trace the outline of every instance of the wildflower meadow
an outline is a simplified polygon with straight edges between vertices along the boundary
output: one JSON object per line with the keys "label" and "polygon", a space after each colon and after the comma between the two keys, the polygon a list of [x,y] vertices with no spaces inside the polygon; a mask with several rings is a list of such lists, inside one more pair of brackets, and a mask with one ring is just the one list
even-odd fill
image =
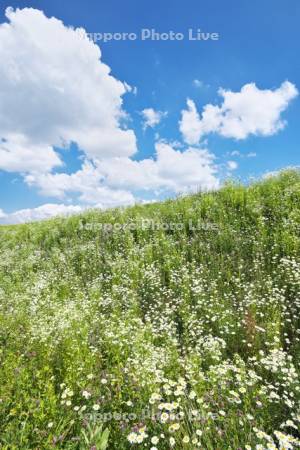
{"label": "wildflower meadow", "polygon": [[247,186],[231,181],[215,192],[203,192],[158,203],[104,211],[92,210],[74,216],[27,224],[0,227],[0,448],[4,450],[46,449],[133,450],[252,450],[292,449],[300,446],[300,172],[286,171]]}

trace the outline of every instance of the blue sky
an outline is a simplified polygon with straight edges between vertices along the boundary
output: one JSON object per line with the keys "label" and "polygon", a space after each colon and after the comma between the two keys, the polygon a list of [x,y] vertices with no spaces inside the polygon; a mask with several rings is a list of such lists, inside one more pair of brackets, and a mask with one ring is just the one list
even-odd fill
{"label": "blue sky", "polygon": [[[4,223],[47,217],[57,212],[71,212],[88,207],[105,207],[161,198],[195,190],[218,187],[226,177],[240,178],[245,181],[284,167],[299,165],[300,99],[296,92],[300,87],[299,53],[300,41],[300,3],[296,0],[286,2],[270,0],[164,1],[67,1],[0,1],[0,22],[9,24],[10,30],[0,29],[0,49],[1,65],[0,98],[4,98],[0,112],[0,197],[0,220]],[[98,60],[90,46],[87,51],[91,58],[86,64],[84,54],[75,38],[66,44],[64,31],[71,27],[83,27],[88,33],[119,32],[137,33],[137,40],[98,42],[101,49],[101,66],[108,65],[115,83],[112,87],[105,76],[99,84],[96,78],[86,74],[96,66]],[[141,29],[154,29],[158,32],[182,32],[186,37],[181,41],[141,41]],[[188,29],[220,34],[217,41],[189,41]],[[44,12],[43,18],[24,13],[4,15],[8,5],[14,9],[32,8]],[[52,16],[62,21],[64,28],[57,31],[47,18]],[[213,107],[213,119],[203,119],[206,104]],[[61,33],[61,41],[56,50],[52,45],[52,34]],[[117,84],[117,79],[130,86],[125,93]],[[101,102],[114,105],[106,111]],[[188,111],[184,124],[181,111]],[[62,127],[52,118],[61,117]],[[186,106],[189,98],[196,109]],[[236,130],[233,120],[243,124]],[[72,90],[65,86],[66,80],[72,84]],[[69,114],[72,108],[78,112],[77,116]],[[225,89],[225,96],[218,94],[220,88]],[[73,46],[78,48],[78,62]],[[242,90],[252,82],[252,88]]]}

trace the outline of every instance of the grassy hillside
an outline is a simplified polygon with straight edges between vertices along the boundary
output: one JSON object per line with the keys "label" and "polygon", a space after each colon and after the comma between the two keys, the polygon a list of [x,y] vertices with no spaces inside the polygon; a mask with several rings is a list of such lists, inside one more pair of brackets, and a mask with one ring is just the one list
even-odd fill
{"label": "grassy hillside", "polygon": [[183,450],[203,449],[218,450],[296,448],[300,418],[300,173],[287,172],[248,187],[230,184],[218,192],[201,194],[166,202],[104,212],[92,211],[65,219],[0,228],[0,449],[134,449]]}

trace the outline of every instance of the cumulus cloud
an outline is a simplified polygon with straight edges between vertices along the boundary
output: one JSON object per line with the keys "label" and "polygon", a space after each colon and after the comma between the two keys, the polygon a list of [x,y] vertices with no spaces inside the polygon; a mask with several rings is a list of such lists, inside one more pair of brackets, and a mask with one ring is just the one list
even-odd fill
{"label": "cumulus cloud", "polygon": [[32,173],[25,176],[25,180],[28,185],[37,187],[43,195],[62,199],[67,198],[71,195],[78,194],[79,206],[60,204],[47,204],[37,208],[21,210],[11,214],[6,214],[0,209],[0,224],[20,223],[45,219],[59,215],[67,215],[80,212],[89,207],[94,207],[104,209],[109,207],[134,205],[136,202],[145,203],[142,194],[146,192],[151,195],[148,201],[160,200],[160,195],[197,192],[199,190],[209,190],[218,188],[217,168],[214,164],[214,157],[207,149],[189,148],[183,152],[162,141],[156,144],[156,159],[146,159],[139,161],[124,157],[104,159],[95,163],[86,160],[81,169],[72,174],[60,173]]}
{"label": "cumulus cloud", "polygon": [[5,13],[9,23],[0,24],[0,57],[2,62],[0,69],[0,169],[27,172],[39,170],[45,172],[60,164],[60,159],[53,147],[67,147],[72,142],[76,142],[89,158],[94,159],[115,156],[130,156],[136,152],[136,140],[134,132],[121,126],[127,117],[122,108],[122,96],[130,89],[128,85],[119,81],[111,75],[109,67],[101,61],[101,52],[98,46],[88,39],[84,30],[67,27],[57,18],[47,18],[42,11],[29,8],[15,10],[8,8]]}
{"label": "cumulus cloud", "polygon": [[[39,188],[42,195],[54,197],[62,199],[66,197],[66,194],[75,193],[79,195],[79,200],[84,204],[88,204],[102,208],[134,204],[135,199],[132,193],[121,189],[112,189],[104,182],[104,174],[91,161],[85,161],[81,169],[72,174],[62,173],[40,173],[30,174],[25,177],[25,180],[29,186],[35,186]],[[106,161],[111,161],[114,159],[110,159]]]}
{"label": "cumulus cloud", "polygon": [[298,96],[298,91],[293,83],[286,81],[279,88],[272,90],[269,89],[261,90],[253,83],[247,84],[243,86],[240,92],[235,92],[223,89],[219,89],[219,94],[223,99],[221,106],[209,104],[205,105],[200,118],[195,103],[190,99],[187,100],[187,109],[183,110],[181,120],[179,124],[181,132],[185,141],[190,145],[198,144],[202,137],[210,133],[216,133],[227,138],[244,139],[251,135],[271,136],[283,128],[287,124],[281,117],[282,112],[287,108],[291,100]]}
{"label": "cumulus cloud", "polygon": [[47,145],[29,142],[26,136],[14,134],[15,135],[7,135],[9,139],[0,139],[0,169],[10,172],[26,172],[43,170],[44,171],[50,171],[53,167],[63,165],[59,157],[52,147]]}
{"label": "cumulus cloud", "polygon": [[10,214],[7,214],[0,210],[0,224],[15,224],[29,222],[39,220],[48,219],[55,216],[64,216],[76,213],[80,213],[83,209],[81,206],[58,204],[45,204],[39,207],[30,209],[22,209]]}
{"label": "cumulus cloud", "polygon": [[145,108],[141,113],[143,117],[143,127],[145,131],[148,127],[153,128],[159,124],[163,118],[167,116],[167,112],[157,111],[156,111],[152,108]]}
{"label": "cumulus cloud", "polygon": [[181,120],[179,124],[181,132],[186,143],[190,145],[196,145],[199,141],[202,134],[202,128],[200,116],[197,110],[195,103],[191,99],[187,99],[187,109],[182,111],[182,116]]}
{"label": "cumulus cloud", "polygon": [[[147,193],[148,200],[158,199],[160,195],[214,188],[218,187],[217,171],[212,153],[204,149],[189,147],[184,151],[164,142],[157,142],[155,157],[138,161],[131,158],[136,151],[136,140],[134,132],[126,128],[127,115],[122,106],[123,96],[126,92],[137,92],[126,83],[122,83],[112,76],[109,67],[101,61],[101,49],[88,39],[85,30],[66,27],[59,19],[46,17],[42,11],[29,8],[15,10],[8,8],[5,13],[9,23],[0,24],[0,57],[5,63],[0,65],[0,169],[13,172],[21,172],[27,185],[38,188],[41,194],[64,201],[74,197],[81,206],[47,204],[38,208],[22,210],[12,214],[0,213],[2,222],[36,220],[59,214],[78,212],[81,208],[92,206],[103,208],[121,205],[130,205],[144,200],[143,194]],[[68,148],[73,141],[85,153],[81,169],[71,174],[53,171],[56,167],[64,165],[56,148]],[[147,108],[142,111],[145,128],[154,128],[168,113]]]}
{"label": "cumulus cloud", "polygon": [[68,193],[78,193],[80,201],[105,207],[120,204],[133,204],[143,192],[151,192],[154,198],[159,194],[168,193],[193,192],[199,189],[214,189],[218,187],[217,169],[214,163],[214,157],[207,149],[189,148],[184,151],[174,149],[171,145],[164,142],[157,142],[155,159],[146,159],[137,161],[124,157],[105,159],[93,163],[86,161],[80,170],[72,174],[30,174],[24,179],[28,184],[39,188],[42,194],[62,198]]}

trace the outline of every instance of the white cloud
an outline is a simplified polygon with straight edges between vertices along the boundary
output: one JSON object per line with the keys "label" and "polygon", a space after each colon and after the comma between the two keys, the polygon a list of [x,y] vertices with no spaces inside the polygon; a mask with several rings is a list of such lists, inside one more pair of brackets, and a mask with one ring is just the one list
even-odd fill
{"label": "white cloud", "polygon": [[207,149],[189,148],[183,152],[174,149],[166,143],[161,142],[156,145],[158,171],[161,185],[176,192],[192,192],[202,188],[204,190],[217,188],[219,184],[216,175],[217,170],[214,164],[214,156]]}
{"label": "white cloud", "polygon": [[195,145],[199,143],[200,137],[202,133],[201,120],[197,110],[195,103],[191,99],[187,99],[187,110],[182,110],[182,118],[180,122],[180,130],[183,136],[186,143],[190,145]]}
{"label": "white cloud", "polygon": [[258,155],[254,152],[243,153],[237,150],[234,150],[227,154],[228,155],[240,158],[253,158],[257,156]]}
{"label": "white cloud", "polygon": [[59,157],[52,147],[47,145],[29,142],[24,135],[9,135],[8,140],[0,140],[0,168],[9,172],[21,172],[38,171],[42,169],[44,171],[50,171],[53,167],[63,165]]}
{"label": "white cloud", "polygon": [[237,150],[235,150],[231,152],[230,155],[233,156],[237,156],[238,157],[243,155]]}
{"label": "white cloud", "polygon": [[22,209],[10,214],[6,214],[0,209],[0,224],[13,224],[29,222],[39,220],[48,219],[55,216],[63,216],[81,212],[84,209],[80,206],[59,204],[45,204],[39,207],[30,209]]}
{"label": "white cloud", "polygon": [[143,117],[144,121],[143,122],[143,127],[145,131],[148,127],[153,128],[159,124],[163,118],[167,116],[167,112],[157,111],[156,111],[152,108],[145,108],[141,113]]}
{"label": "white cloud", "polygon": [[202,81],[198,79],[194,79],[193,82],[194,87],[201,89],[205,89],[210,88],[210,85],[208,84],[206,84]]}
{"label": "white cloud", "polygon": [[[30,174],[25,177],[25,180],[29,186],[35,186],[39,188],[41,194],[62,199],[66,197],[66,194],[75,193],[79,195],[80,202],[93,205],[102,208],[134,204],[135,200],[132,193],[121,189],[112,189],[103,182],[104,178],[103,174],[95,165],[88,161],[85,161],[81,169],[72,174],[60,173],[53,174],[49,173],[48,174],[42,173]],[[108,159],[107,162],[112,161],[115,159]]]}
{"label": "white cloud", "polygon": [[78,193],[80,201],[92,204],[100,204],[104,207],[113,206],[120,204],[133,204],[142,192],[150,192],[154,198],[159,194],[168,193],[193,192],[199,189],[214,189],[218,187],[217,170],[214,164],[214,155],[203,149],[189,148],[183,152],[175,149],[170,145],[164,142],[157,142],[156,147],[156,158],[137,161],[124,157],[99,160],[95,165],[86,161],[81,169],[73,174],[30,174],[25,179],[27,184],[38,187],[42,194],[62,198],[68,193]]}
{"label": "white cloud", "polygon": [[187,109],[182,111],[182,117],[180,123],[180,130],[185,141],[190,145],[194,145],[198,143],[203,136],[214,132],[228,138],[244,139],[251,135],[256,135],[267,136],[272,135],[284,128],[286,123],[281,117],[282,112],[287,108],[291,100],[298,96],[298,91],[294,85],[286,80],[278,89],[272,90],[261,90],[253,83],[247,84],[243,86],[240,92],[233,92],[229,90],[220,89],[219,94],[223,99],[221,106],[209,104],[205,105],[200,117],[194,102],[188,98],[187,103]]}
{"label": "white cloud", "polygon": [[65,147],[75,141],[91,159],[115,156],[130,156],[136,152],[136,139],[133,131],[120,127],[126,116],[122,109],[122,96],[130,89],[128,85],[117,80],[110,73],[110,68],[101,61],[101,52],[98,46],[86,38],[85,31],[66,27],[61,21],[54,18],[49,19],[40,11],[30,8],[14,10],[8,7],[5,14],[10,23],[0,24],[0,98],[0,169],[27,172],[39,170],[44,172],[59,164],[60,160],[53,147]]}
{"label": "white cloud", "polygon": [[238,163],[235,161],[228,161],[227,164],[228,169],[231,171],[236,170],[238,167]]}
{"label": "white cloud", "polygon": [[204,85],[204,84],[201,80],[195,79],[193,81],[194,86],[198,88],[202,88]]}

